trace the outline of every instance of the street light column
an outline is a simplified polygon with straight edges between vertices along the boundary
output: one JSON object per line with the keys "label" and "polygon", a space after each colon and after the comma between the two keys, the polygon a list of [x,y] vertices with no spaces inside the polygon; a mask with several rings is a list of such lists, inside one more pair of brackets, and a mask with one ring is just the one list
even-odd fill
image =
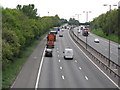
{"label": "street light column", "polygon": [[[110,68],[110,24],[109,26],[109,32],[108,30],[109,35],[108,33],[109,39],[109,51],[108,55],[109,61],[108,65]],[[109,5],[109,11],[111,11],[111,5]]]}

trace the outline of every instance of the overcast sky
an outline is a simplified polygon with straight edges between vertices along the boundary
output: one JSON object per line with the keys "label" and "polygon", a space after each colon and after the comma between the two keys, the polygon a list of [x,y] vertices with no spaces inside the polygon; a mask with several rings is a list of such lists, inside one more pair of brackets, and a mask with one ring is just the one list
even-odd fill
{"label": "overcast sky", "polygon": [[[100,14],[105,13],[109,10],[109,7],[106,7],[102,5],[105,4],[117,4],[118,6],[118,3],[120,0],[0,0],[0,5],[5,8],[7,7],[10,8],[16,8],[16,7],[18,4],[23,5],[34,4],[38,11],[37,10],[38,15],[43,16],[48,16],[48,12],[49,12],[49,16],[53,16],[57,14],[58,14],[59,17],[62,18],[69,20],[69,18],[73,18],[78,19],[78,16],[74,14],[82,14],[80,15],[79,16],[79,21],[81,22],[85,22],[86,20],[86,13],[83,13],[83,11],[90,11],[92,12],[88,14],[88,21],[92,21],[93,19],[94,18],[99,16]],[[115,6],[111,8],[113,9],[118,8],[117,6],[115,7]]]}

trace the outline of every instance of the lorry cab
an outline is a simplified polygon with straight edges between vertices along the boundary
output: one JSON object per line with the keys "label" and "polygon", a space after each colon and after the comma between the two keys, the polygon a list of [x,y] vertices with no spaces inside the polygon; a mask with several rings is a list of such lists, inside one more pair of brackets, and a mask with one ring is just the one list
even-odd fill
{"label": "lorry cab", "polygon": [[64,59],[73,59],[73,49],[67,48],[66,47],[63,53],[64,53]]}

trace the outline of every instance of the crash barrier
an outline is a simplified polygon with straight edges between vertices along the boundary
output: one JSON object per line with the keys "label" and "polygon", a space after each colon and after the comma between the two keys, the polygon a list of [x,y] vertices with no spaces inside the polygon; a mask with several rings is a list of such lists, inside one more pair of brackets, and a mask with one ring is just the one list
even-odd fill
{"label": "crash barrier", "polygon": [[120,66],[111,60],[109,59],[105,56],[93,48],[89,45],[87,43],[87,50],[86,47],[86,43],[78,37],[77,36],[73,31],[73,30],[72,28],[69,32],[71,37],[72,37],[72,38],[79,46],[88,56],[96,65],[97,63],[97,66],[109,76],[120,88],[119,84],[120,86],[119,82],[120,84],[119,80],[120,82],[120,73],[119,69],[120,71]]}

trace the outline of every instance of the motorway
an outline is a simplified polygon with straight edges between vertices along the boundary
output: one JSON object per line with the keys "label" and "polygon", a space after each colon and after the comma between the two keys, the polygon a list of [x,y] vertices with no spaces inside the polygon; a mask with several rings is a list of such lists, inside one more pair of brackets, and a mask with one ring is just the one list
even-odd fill
{"label": "motorway", "polygon": [[[108,57],[109,47],[108,49],[109,45],[109,40],[103,38],[98,36],[91,33],[90,34],[87,38],[87,44],[94,48],[95,49],[99,52],[106,56],[107,57]],[[111,41],[110,44],[110,59],[114,62],[118,64],[118,44]],[[78,27],[74,29],[75,34],[79,36],[78,37],[84,41],[85,43],[86,41],[86,37],[82,35],[82,32],[78,34],[77,31],[77,29]],[[96,38],[98,38],[100,42],[101,43],[95,43],[94,40]]]}
{"label": "motorway", "polygon": [[[65,30],[63,36],[64,37],[58,37],[58,34],[57,37],[57,41],[55,43],[55,48],[53,50],[53,57],[45,57],[44,59],[42,68],[38,85],[38,88],[116,88],[116,86],[100,71],[93,65],[90,61],[82,52],[74,43],[71,39],[69,35],[69,34],[68,30]],[[65,47],[69,47],[73,49],[74,51],[74,59],[72,60],[64,60],[63,56],[63,52]]]}
{"label": "motorway", "polygon": [[[44,55],[43,51],[45,44],[44,42],[46,42],[45,39],[39,44],[31,55],[28,60],[23,67],[20,72],[15,81],[11,87],[12,88],[117,88],[116,84],[105,76],[106,75],[96,67],[90,60],[73,41],[70,36],[68,30],[65,30],[63,33],[63,37],[59,37],[57,33],[57,39],[55,43],[55,47],[53,50],[53,57],[44,57]],[[74,59],[72,60],[64,60],[63,56],[63,52],[66,47],[69,47],[73,49],[74,51]],[[41,66],[40,73],[38,73],[39,66],[40,68]],[[39,63],[41,62],[41,55],[42,57],[43,63]],[[42,55],[43,52],[43,57]]]}

